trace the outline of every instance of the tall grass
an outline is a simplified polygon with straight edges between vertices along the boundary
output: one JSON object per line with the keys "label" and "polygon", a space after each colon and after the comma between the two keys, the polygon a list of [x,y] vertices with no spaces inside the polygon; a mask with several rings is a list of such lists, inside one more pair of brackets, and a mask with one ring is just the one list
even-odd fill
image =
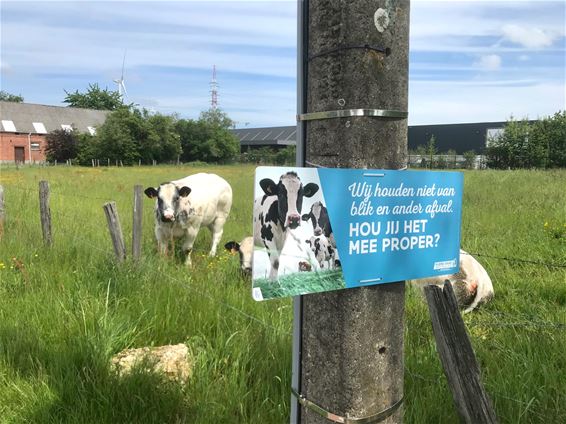
{"label": "tall grass", "polygon": [[[102,208],[104,201],[116,201],[128,247],[130,242],[134,183],[149,186],[204,170],[224,176],[234,188],[234,204],[221,241],[240,240],[251,233],[253,167],[249,166],[197,167],[91,168],[27,168],[0,170],[0,182],[5,188],[7,221],[0,247],[0,338],[0,423],[146,423],[281,423],[289,421],[292,307],[289,298],[258,303],[251,300],[251,283],[240,275],[237,258],[221,250],[216,258],[207,257],[211,239],[205,228],[197,237],[192,268],[187,271],[179,257],[167,260],[157,256],[153,238],[152,201],[145,200],[142,259],[139,263],[115,264]],[[479,256],[494,281],[496,296],[492,303],[464,317],[488,388],[501,422],[566,422],[566,270]],[[566,263],[566,240],[545,233],[545,222],[566,224],[566,171],[469,172],[465,176],[462,246],[467,250],[492,256],[560,263]],[[457,419],[436,352],[426,306],[417,292],[408,289],[406,327],[405,422],[450,423]],[[158,375],[139,371],[126,378],[115,377],[109,364],[111,356],[124,348],[181,343],[188,344],[194,363],[193,375],[184,386],[166,382]],[[37,186],[41,179],[50,181],[54,247],[44,248],[41,238]]]}

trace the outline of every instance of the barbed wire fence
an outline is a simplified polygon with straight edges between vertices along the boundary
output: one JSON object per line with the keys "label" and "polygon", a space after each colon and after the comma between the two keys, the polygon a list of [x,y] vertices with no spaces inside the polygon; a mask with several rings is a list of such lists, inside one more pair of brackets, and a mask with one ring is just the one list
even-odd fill
{"label": "barbed wire fence", "polygon": [[[245,311],[239,307],[217,298],[204,290],[194,285],[190,281],[177,278],[168,273],[157,271],[159,277],[210,301],[219,307],[232,312],[253,323],[258,325],[283,337],[292,337],[291,329],[285,330]],[[517,320],[511,320],[513,315],[491,310],[487,316],[489,321],[480,320],[466,323],[468,327],[514,327],[539,329],[543,328],[551,331],[566,331],[566,323],[534,319],[530,316]],[[543,267],[557,269],[566,269],[566,264],[521,258],[493,255],[480,252],[468,252],[464,254],[526,266]],[[485,384],[492,395],[518,404],[540,419],[550,423],[548,417],[531,408],[532,400],[528,401],[513,398],[496,390],[489,382]],[[68,230],[67,234],[72,240],[97,251],[112,256],[111,248],[103,248],[84,237],[85,223],[81,222],[81,232]],[[112,200],[104,197],[65,193],[56,190],[51,194],[59,195],[65,198],[87,200],[94,202],[107,202]],[[419,380],[437,385],[442,377],[434,379],[420,374],[405,366],[406,375],[410,378]],[[76,215],[58,210],[53,213],[54,218],[67,220],[69,222],[79,222]],[[9,190],[14,189],[26,195],[37,195],[37,190],[10,185]],[[18,219],[18,225],[25,226],[29,232],[37,231],[36,225]],[[101,227],[94,227],[94,223],[87,223],[86,227],[92,232],[100,233]],[[195,254],[207,254],[208,250],[197,248],[191,251]],[[104,220],[102,212],[99,213],[100,220],[99,224],[103,226]],[[6,209],[5,205],[0,205],[0,208]],[[305,259],[302,255],[296,259]],[[492,321],[491,317],[498,317]]]}
{"label": "barbed wire fence", "polygon": [[[550,328],[561,330],[566,330],[566,323],[560,322],[549,322],[542,320],[534,320],[530,316],[529,319],[509,321],[485,322],[470,323],[470,325],[475,326],[508,327],[527,327]],[[464,254],[507,262],[517,264],[528,265],[560,269],[566,269],[566,263],[545,262],[545,261],[494,255],[478,252],[465,252]],[[52,194],[59,195],[65,198],[73,198],[98,202],[102,201],[107,202],[111,201],[110,197],[91,196],[75,193],[67,193],[57,190],[51,190]],[[72,235],[73,239],[86,243],[92,248],[99,251],[103,251],[110,254],[110,250],[103,249],[75,233]],[[75,222],[76,216],[58,210],[54,215],[64,219],[68,222]],[[37,191],[30,188],[19,187],[10,185],[10,189],[15,189],[28,195],[36,195]],[[234,306],[220,302],[221,305],[228,309],[232,310],[244,315],[250,315]],[[208,250],[197,248],[192,250],[192,254],[207,254]],[[102,214],[94,214],[100,218],[100,225],[104,225],[104,219]],[[288,257],[293,257],[299,260],[304,260],[305,256],[295,256],[287,254]],[[256,321],[261,322],[258,318],[248,316],[248,318]],[[208,297],[213,300],[207,293],[201,292],[200,295]],[[267,328],[273,329],[275,327],[269,324],[265,323]],[[263,248],[256,248],[256,250],[260,250],[267,253],[267,249]],[[165,274],[161,276],[169,279],[173,278],[169,275]],[[91,229],[94,231],[99,232],[101,228]],[[176,283],[181,283],[177,279]],[[500,319],[502,314],[498,314]]]}

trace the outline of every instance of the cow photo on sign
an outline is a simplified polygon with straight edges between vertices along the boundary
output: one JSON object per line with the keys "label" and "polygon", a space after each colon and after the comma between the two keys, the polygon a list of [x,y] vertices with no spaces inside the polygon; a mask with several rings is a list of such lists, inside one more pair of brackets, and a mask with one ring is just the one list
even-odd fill
{"label": "cow photo on sign", "polygon": [[[411,171],[311,168],[258,167],[254,184],[252,295],[257,300],[297,295],[423,278],[436,279],[459,272],[461,213],[463,178],[460,173],[435,171]],[[240,252],[242,259],[246,249],[236,243],[226,246]],[[471,298],[475,288],[471,282],[466,287],[466,299]]]}
{"label": "cow photo on sign", "polygon": [[339,258],[332,232],[318,175],[314,169],[302,168],[279,168],[259,167],[256,171],[253,220],[254,234],[253,273],[253,296],[257,300],[331,290],[345,288],[339,264]]}

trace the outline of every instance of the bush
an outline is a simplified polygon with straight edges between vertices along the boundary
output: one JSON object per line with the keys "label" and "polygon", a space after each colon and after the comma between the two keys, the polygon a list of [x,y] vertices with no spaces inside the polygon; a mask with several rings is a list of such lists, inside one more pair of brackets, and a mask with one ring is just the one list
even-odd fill
{"label": "bush", "polygon": [[488,167],[500,169],[566,167],[566,112],[558,112],[552,117],[548,117],[531,124],[525,119],[518,122],[512,118],[506,123],[503,134],[496,138],[488,140],[489,146],[486,150]]}
{"label": "bush", "polygon": [[72,131],[60,129],[62,130],[55,130],[48,134],[47,133],[46,140],[47,144],[46,149],[46,157],[48,161],[57,161],[64,162],[70,159],[76,158],[79,147],[78,148],[79,135],[74,128]]}

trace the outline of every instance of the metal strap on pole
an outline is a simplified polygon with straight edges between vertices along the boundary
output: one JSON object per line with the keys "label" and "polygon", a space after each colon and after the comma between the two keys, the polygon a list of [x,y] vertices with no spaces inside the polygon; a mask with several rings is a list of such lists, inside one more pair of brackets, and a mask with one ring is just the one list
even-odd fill
{"label": "metal strap on pole", "polygon": [[299,393],[292,387],[291,390],[293,395],[297,398],[299,403],[304,407],[326,418],[330,421],[343,424],[371,424],[381,422],[390,416],[398,410],[404,399],[403,397],[388,408],[368,417],[356,418],[347,416],[343,417],[330,412],[311,401],[310,401],[304,396]]}
{"label": "metal strap on pole", "polygon": [[367,116],[379,118],[385,118],[402,119],[408,117],[408,112],[396,110],[376,109],[346,109],[342,110],[338,110],[306,113],[297,115],[297,121],[319,120],[348,117],[361,116]]}

